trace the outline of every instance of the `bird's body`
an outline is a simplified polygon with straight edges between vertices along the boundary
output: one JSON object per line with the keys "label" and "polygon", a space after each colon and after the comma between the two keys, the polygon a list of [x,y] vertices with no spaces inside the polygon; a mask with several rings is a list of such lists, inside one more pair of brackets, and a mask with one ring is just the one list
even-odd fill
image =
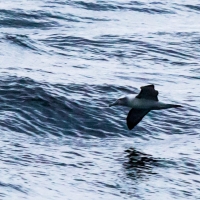
{"label": "bird's body", "polygon": [[149,85],[141,87],[141,92],[136,96],[131,94],[120,98],[115,102],[112,104],[109,105],[112,106],[118,105],[125,106],[132,108],[129,112],[128,116],[127,117],[127,123],[128,127],[130,130],[134,128],[142,119],[149,111],[154,110],[166,109],[170,108],[181,107],[180,105],[170,104],[159,102],[157,97],[158,95],[158,91],[154,90],[154,85]]}
{"label": "bird's body", "polygon": [[142,98],[140,99],[136,97],[134,97],[136,96],[131,94],[126,96],[127,100],[127,105],[124,105],[131,108],[140,109],[144,109],[157,110],[171,108],[171,105],[173,108],[173,104],[168,104],[157,101],[146,99]]}

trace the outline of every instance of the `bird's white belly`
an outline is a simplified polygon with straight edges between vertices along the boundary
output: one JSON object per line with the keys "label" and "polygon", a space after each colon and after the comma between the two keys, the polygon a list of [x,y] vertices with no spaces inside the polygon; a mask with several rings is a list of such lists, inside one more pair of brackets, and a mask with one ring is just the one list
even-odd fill
{"label": "bird's white belly", "polygon": [[159,108],[159,105],[160,103],[156,101],[145,99],[141,99],[135,98],[131,100],[130,100],[128,104],[130,106],[128,107],[139,109],[151,109],[149,110]]}

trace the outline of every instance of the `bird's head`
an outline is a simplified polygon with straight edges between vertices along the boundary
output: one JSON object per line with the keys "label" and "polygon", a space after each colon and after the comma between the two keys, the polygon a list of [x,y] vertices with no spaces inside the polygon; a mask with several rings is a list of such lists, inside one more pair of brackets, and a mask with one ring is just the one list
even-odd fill
{"label": "bird's head", "polygon": [[113,103],[109,105],[109,107],[119,105],[123,106],[127,106],[127,97],[123,96],[118,99]]}

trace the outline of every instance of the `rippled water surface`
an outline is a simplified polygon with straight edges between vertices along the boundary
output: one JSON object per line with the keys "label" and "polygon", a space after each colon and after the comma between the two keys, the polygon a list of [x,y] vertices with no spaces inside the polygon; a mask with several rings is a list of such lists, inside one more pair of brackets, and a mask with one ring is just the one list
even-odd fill
{"label": "rippled water surface", "polygon": [[[142,199],[146,200],[153,199],[200,199],[200,126],[199,122],[200,112],[200,2],[196,0],[158,1],[147,0],[135,1],[94,1],[34,0],[30,1],[20,0],[0,2],[0,133],[0,199],[25,199],[50,200],[60,199],[75,200]],[[140,87],[149,84],[154,84],[159,93],[159,101],[181,104],[183,108],[155,111],[151,111],[132,131],[128,130],[125,120],[129,109],[124,107],[108,107],[109,104],[122,95],[139,92]]]}

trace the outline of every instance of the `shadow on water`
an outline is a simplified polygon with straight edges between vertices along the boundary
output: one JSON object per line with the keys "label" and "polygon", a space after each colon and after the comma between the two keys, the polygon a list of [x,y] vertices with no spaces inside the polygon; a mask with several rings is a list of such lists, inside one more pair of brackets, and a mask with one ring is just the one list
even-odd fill
{"label": "shadow on water", "polygon": [[148,174],[151,175],[156,174],[153,169],[154,169],[154,167],[158,166],[158,161],[157,159],[152,157],[152,155],[144,153],[139,151],[134,148],[130,148],[126,150],[125,149],[126,159],[127,159],[123,164],[124,169],[126,170],[126,174],[129,178],[134,179],[141,178],[146,175]]}

